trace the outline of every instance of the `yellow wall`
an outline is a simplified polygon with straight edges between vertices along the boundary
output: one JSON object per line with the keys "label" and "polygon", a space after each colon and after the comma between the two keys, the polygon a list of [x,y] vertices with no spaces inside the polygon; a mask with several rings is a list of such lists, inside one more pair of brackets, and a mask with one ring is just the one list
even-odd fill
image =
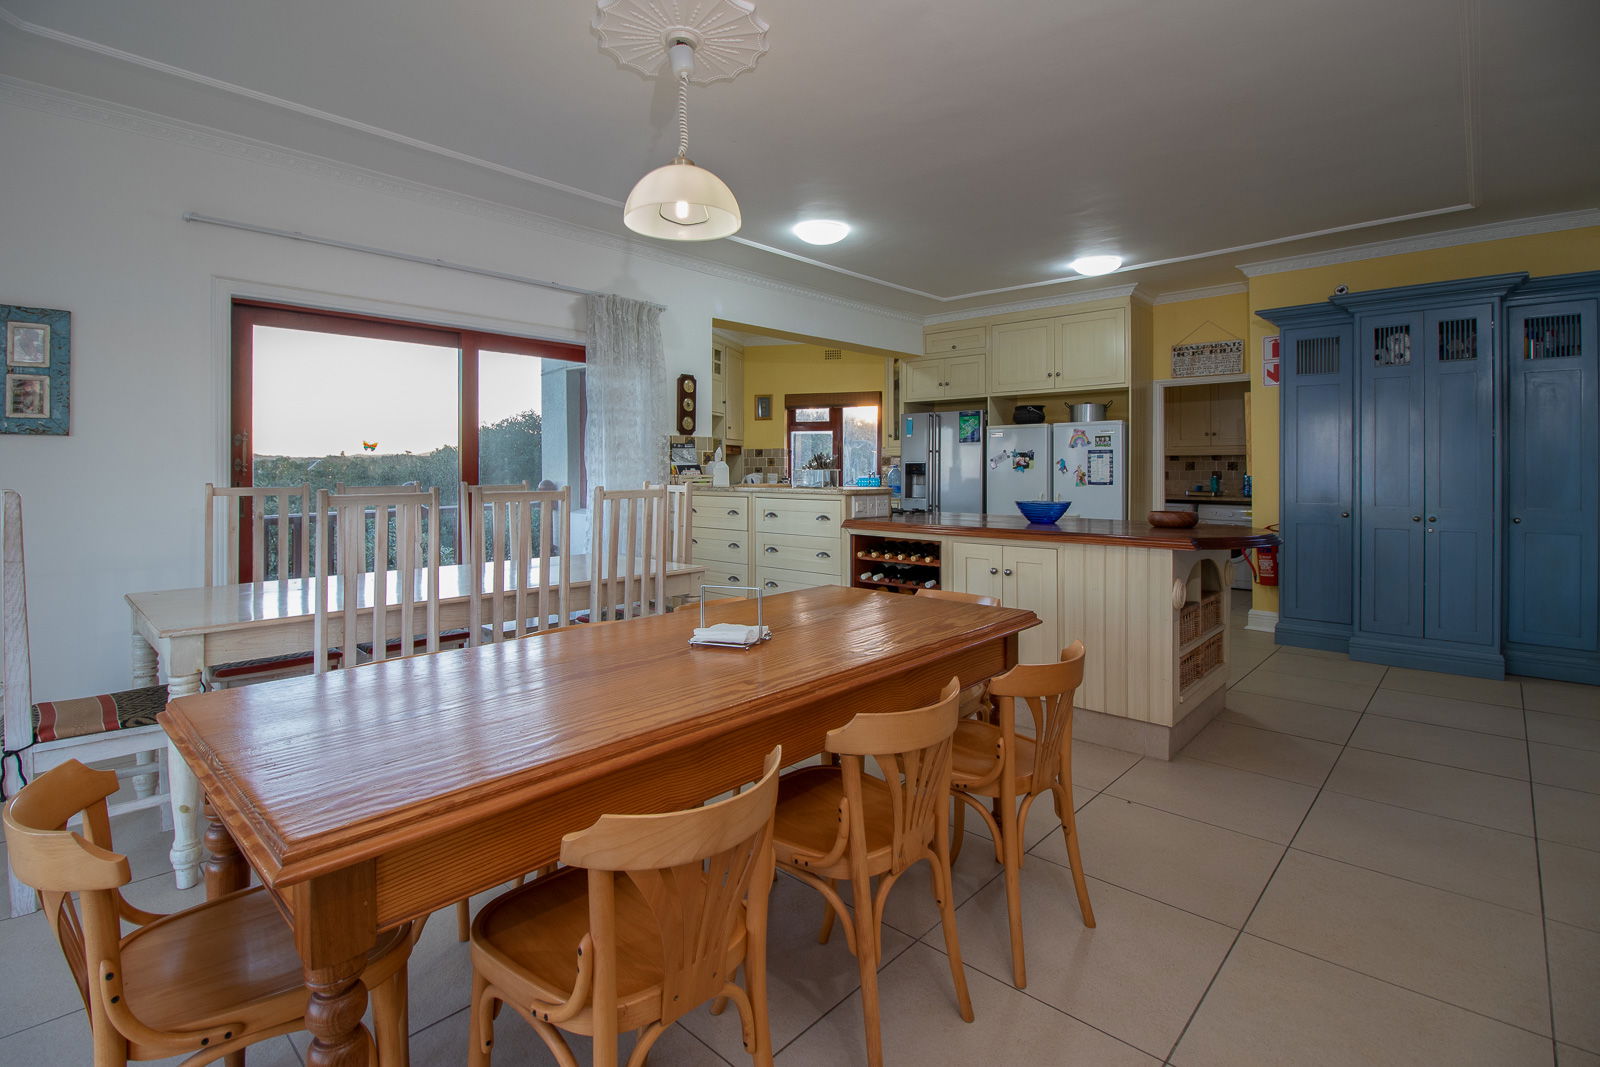
{"label": "yellow wall", "polygon": [[[1252,376],[1250,419],[1250,467],[1253,479],[1253,519],[1257,527],[1279,522],[1279,411],[1277,390],[1260,388],[1259,362],[1262,339],[1279,331],[1276,326],[1253,315],[1256,310],[1312,303],[1326,299],[1342,283],[1353,292],[1519,271],[1538,276],[1600,269],[1600,226],[1424,251],[1258,276],[1250,280],[1248,298],[1250,312],[1247,368]],[[1257,589],[1253,608],[1277,611],[1277,589]],[[1160,313],[1205,304],[1210,300],[1157,306],[1159,332]],[[1189,312],[1189,318],[1203,320],[1207,316]]]}
{"label": "yellow wall", "polygon": [[[786,448],[784,398],[790,392],[871,391],[881,393],[884,388],[884,358],[844,349],[840,360],[825,360],[823,347],[809,344],[752,346],[745,349],[745,448]],[[758,395],[772,395],[774,416],[771,420],[755,421],[754,397]]]}
{"label": "yellow wall", "polygon": [[1211,342],[1246,338],[1250,326],[1251,311],[1247,292],[1187,301],[1153,305],[1152,314],[1151,378],[1160,380],[1171,379],[1171,350],[1174,345]]}

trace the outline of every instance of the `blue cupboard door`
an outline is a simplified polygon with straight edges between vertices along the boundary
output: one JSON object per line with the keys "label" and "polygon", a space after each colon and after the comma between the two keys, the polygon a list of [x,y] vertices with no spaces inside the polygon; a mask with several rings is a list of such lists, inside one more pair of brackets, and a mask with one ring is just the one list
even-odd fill
{"label": "blue cupboard door", "polygon": [[1364,632],[1414,638],[1423,636],[1423,448],[1423,410],[1422,313],[1373,313],[1356,318],[1356,345],[1360,368],[1360,499],[1361,503],[1359,628]]}
{"label": "blue cupboard door", "polygon": [[1424,637],[1482,645],[1498,645],[1496,521],[1498,474],[1496,463],[1493,373],[1493,306],[1485,304],[1428,311],[1417,355],[1424,374]]}
{"label": "blue cupboard door", "polygon": [[1280,619],[1348,627],[1352,621],[1352,544],[1354,335],[1348,323],[1283,330],[1284,355],[1281,530],[1283,534]]}
{"label": "blue cupboard door", "polygon": [[1508,320],[1508,427],[1506,483],[1507,539],[1507,640],[1514,643],[1591,652],[1600,649],[1600,577],[1597,573],[1600,478],[1600,402],[1597,398],[1597,300],[1573,300],[1510,309]]}

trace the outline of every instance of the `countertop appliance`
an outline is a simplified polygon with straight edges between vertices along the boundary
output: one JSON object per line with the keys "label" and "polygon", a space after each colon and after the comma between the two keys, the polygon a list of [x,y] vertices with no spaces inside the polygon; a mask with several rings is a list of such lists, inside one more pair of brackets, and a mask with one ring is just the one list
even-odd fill
{"label": "countertop appliance", "polygon": [[992,514],[1015,514],[1015,501],[1051,501],[1052,477],[1051,426],[1042,423],[1023,425],[990,425],[985,432],[987,493],[985,510]]}
{"label": "countertop appliance", "polygon": [[940,511],[956,513],[982,513],[984,509],[986,416],[983,410],[905,414],[901,446],[901,459],[903,480],[902,509],[906,511]]}
{"label": "countertop appliance", "polygon": [[1069,517],[1125,520],[1127,504],[1126,422],[1117,420],[1052,424],[1052,499],[1072,502]]}

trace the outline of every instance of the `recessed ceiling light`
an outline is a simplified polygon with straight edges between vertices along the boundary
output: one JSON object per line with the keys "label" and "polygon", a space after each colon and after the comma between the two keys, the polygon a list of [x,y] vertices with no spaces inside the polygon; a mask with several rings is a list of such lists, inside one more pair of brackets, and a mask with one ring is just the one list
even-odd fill
{"label": "recessed ceiling light", "polygon": [[792,231],[802,240],[815,245],[829,245],[839,241],[849,234],[851,228],[846,222],[826,219],[813,219],[800,222],[792,227]]}
{"label": "recessed ceiling light", "polygon": [[1117,270],[1122,264],[1122,257],[1111,255],[1082,256],[1069,264],[1070,268],[1080,274],[1087,276],[1093,276],[1107,274]]}

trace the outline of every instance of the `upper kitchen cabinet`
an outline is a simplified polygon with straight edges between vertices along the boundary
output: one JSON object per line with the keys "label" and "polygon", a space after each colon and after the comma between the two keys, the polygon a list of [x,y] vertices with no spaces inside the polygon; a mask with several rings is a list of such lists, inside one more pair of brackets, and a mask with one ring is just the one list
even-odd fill
{"label": "upper kitchen cabinet", "polygon": [[997,324],[991,327],[988,390],[989,395],[1023,395],[1128,388],[1130,381],[1130,351],[1128,341],[1128,313],[1126,308],[1113,308],[1038,319]]}
{"label": "upper kitchen cabinet", "polygon": [[981,326],[934,330],[925,333],[925,354],[933,356],[980,352],[986,351],[988,343],[988,329]]}
{"label": "upper kitchen cabinet", "polygon": [[1246,448],[1245,403],[1246,382],[1227,382],[1214,384],[1172,387],[1167,390],[1165,401],[1165,448],[1167,454],[1180,455],[1192,454],[1221,455],[1245,454]]}
{"label": "upper kitchen cabinet", "polygon": [[711,435],[729,444],[742,444],[744,439],[745,417],[744,390],[744,352],[742,346],[714,335],[712,357],[712,416]]}
{"label": "upper kitchen cabinet", "polygon": [[979,353],[941,357],[929,356],[905,360],[901,363],[903,375],[901,397],[904,402],[955,400],[984,396],[985,354]]}

